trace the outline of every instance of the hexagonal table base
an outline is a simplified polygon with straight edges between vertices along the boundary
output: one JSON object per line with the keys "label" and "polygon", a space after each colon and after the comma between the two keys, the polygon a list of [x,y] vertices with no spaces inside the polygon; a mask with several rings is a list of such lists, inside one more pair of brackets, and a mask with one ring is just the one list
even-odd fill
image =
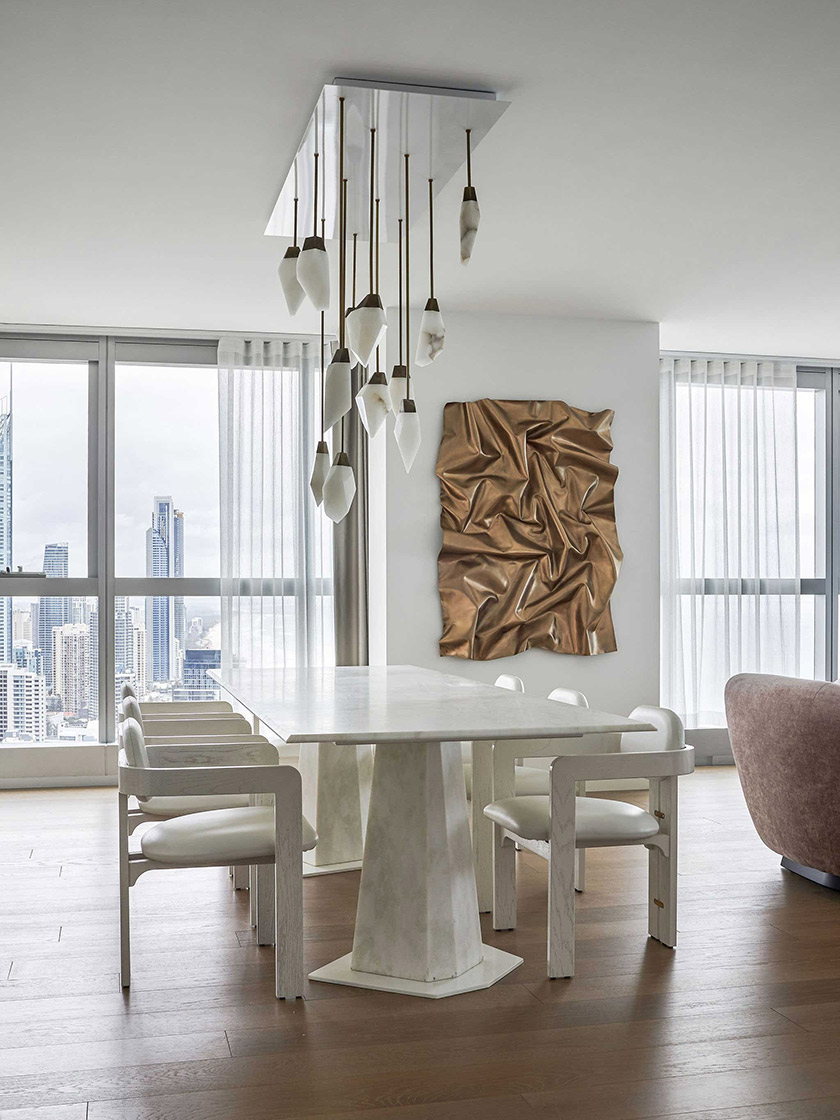
{"label": "hexagonal table base", "polygon": [[484,960],[457,977],[436,981],[426,982],[357,971],[350,967],[352,954],[348,954],[310,973],[311,980],[436,999],[469,992],[489,987],[523,963],[523,958],[483,944]]}

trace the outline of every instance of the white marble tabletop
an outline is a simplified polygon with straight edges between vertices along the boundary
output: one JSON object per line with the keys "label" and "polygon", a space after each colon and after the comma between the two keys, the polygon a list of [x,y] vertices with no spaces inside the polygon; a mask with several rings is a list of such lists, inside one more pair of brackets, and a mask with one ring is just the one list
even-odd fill
{"label": "white marble tabletop", "polygon": [[360,667],[330,667],[297,669],[210,671],[208,675],[287,743],[335,742],[345,744],[536,739],[649,730],[651,726],[621,716],[530,696],[452,675],[408,665]]}

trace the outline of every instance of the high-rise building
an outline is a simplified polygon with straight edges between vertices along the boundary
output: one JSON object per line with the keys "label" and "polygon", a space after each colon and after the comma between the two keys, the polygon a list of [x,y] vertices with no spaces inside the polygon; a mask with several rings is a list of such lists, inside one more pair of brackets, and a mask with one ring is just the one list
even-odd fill
{"label": "high-rise building", "polygon": [[47,736],[46,715],[46,692],[44,678],[35,673],[9,664],[0,664],[0,738],[25,740],[39,742],[45,741]]}
{"label": "high-rise building", "polygon": [[[180,648],[184,645],[185,611],[183,597],[154,596],[146,599],[147,662],[148,678],[152,682],[176,680],[179,672],[178,657]],[[184,561],[184,513],[175,509],[171,496],[155,496],[151,525],[146,534],[146,576],[156,578],[170,578],[183,575]]]}
{"label": "high-rise building", "polygon": [[91,719],[96,713],[96,697],[91,695],[91,682],[90,633],[87,625],[80,623],[69,623],[53,629],[53,659],[54,691],[61,699],[63,712]]}
{"label": "high-rise building", "polygon": [[12,612],[12,633],[13,643],[24,642],[32,642],[33,638],[32,618],[31,605],[24,608],[13,607]]}
{"label": "high-rise building", "polygon": [[[0,570],[12,566],[12,429],[11,396],[0,399]],[[13,639],[12,620],[13,600],[8,597],[0,598],[0,664],[12,661]]]}
{"label": "high-rise building", "polygon": [[221,664],[221,649],[189,649],[184,651],[183,662],[183,678],[181,687],[177,689],[174,696],[174,700],[200,700],[213,699],[219,697],[219,685],[206,675],[210,669],[219,669]]}
{"label": "high-rise building", "polygon": [[147,640],[145,624],[141,621],[135,620],[133,626],[133,639],[135,674],[135,685],[138,697],[143,698],[147,693]]}
{"label": "high-rise building", "polygon": [[[41,596],[38,606],[38,625],[37,643],[42,652],[47,689],[49,693],[59,693],[56,686],[53,660],[53,629],[73,623],[73,599],[69,597],[53,596]],[[44,570],[48,578],[64,578],[68,577],[69,561],[69,550],[67,542],[46,544],[44,552]]]}

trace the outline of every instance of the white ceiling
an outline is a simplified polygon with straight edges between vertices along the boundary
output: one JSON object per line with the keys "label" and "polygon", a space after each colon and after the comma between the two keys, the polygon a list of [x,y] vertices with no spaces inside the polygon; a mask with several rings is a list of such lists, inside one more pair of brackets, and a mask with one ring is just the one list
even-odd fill
{"label": "white ceiling", "polygon": [[[840,46],[840,5],[834,0],[429,0],[331,0],[2,0],[0,27],[0,321],[215,330],[315,330],[315,313],[288,319],[274,273],[284,245],[262,232],[321,84],[337,75],[492,88],[514,103],[475,155],[474,171],[484,222],[470,268],[457,264],[458,181],[439,200],[437,286],[442,308],[658,320],[664,347],[840,358],[840,146],[837,63]],[[423,295],[424,261],[416,251],[414,291]]]}

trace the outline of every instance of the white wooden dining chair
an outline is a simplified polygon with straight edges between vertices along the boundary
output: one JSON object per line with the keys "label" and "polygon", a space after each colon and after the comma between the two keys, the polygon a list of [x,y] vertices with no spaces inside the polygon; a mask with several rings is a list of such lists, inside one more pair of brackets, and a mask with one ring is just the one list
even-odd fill
{"label": "white wooden dining chair", "polygon": [[[521,760],[517,759],[514,778],[515,784],[515,792],[517,796],[536,794],[549,794],[549,774],[547,769],[523,765]],[[525,693],[525,688],[523,681],[517,676],[510,674],[501,674],[494,682],[494,686],[518,692]],[[472,765],[471,758],[465,756],[463,766],[467,800],[472,800]]]}
{"label": "white wooden dining chair", "polygon": [[[119,762],[119,857],[120,879],[121,985],[130,986],[130,889],[143,874],[155,870],[236,865],[274,866],[273,908],[277,998],[293,999],[304,995],[302,894],[301,854],[315,846],[318,838],[302,814],[300,773],[293,767],[279,764],[276,748],[264,741],[235,744],[145,744],[139,725],[131,718],[125,724]],[[128,826],[128,798],[215,796],[223,795],[272,795],[274,804],[196,813],[159,822],[141,835],[139,850],[130,850]]]}
{"label": "white wooden dining chair", "polygon": [[130,697],[138,700],[142,712],[147,715],[159,714],[174,717],[183,714],[193,718],[200,715],[229,715],[233,713],[232,705],[227,701],[218,700],[206,701],[140,701],[135,689],[130,683],[124,683],[121,688],[121,700]]}
{"label": "white wooden dining chair", "polygon": [[[587,698],[581,691],[563,687],[557,687],[549,694],[548,699],[581,707],[590,707]],[[576,848],[575,857],[575,890],[582,893],[585,889],[585,865],[586,855],[585,848]],[[576,796],[582,797],[586,795],[586,781],[579,781],[576,785]],[[550,788],[541,792],[550,793]]]}
{"label": "white wooden dining chair", "polygon": [[[548,796],[512,797],[492,802],[484,810],[494,828],[494,865],[493,924],[496,929],[516,928],[516,871],[514,847],[515,843],[549,860],[548,949],[548,976],[554,978],[574,975],[574,854],[579,847],[644,846],[649,850],[649,935],[670,947],[676,947],[677,877],[677,777],[693,770],[694,749],[685,745],[682,723],[674,713],[664,708],[640,706],[629,717],[653,725],[655,731],[623,733],[618,750],[599,754],[562,755],[551,763],[551,792]],[[649,811],[623,802],[575,795],[576,781],[644,777],[650,780]]]}

